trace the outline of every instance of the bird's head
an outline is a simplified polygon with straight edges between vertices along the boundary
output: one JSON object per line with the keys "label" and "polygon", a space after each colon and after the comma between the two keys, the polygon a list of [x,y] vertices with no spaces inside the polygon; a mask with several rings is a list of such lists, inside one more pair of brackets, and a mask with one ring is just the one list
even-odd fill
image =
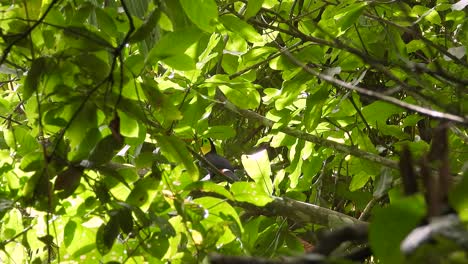
{"label": "bird's head", "polygon": [[202,138],[201,142],[201,146],[200,148],[203,155],[205,155],[211,152],[216,153],[216,150],[214,144],[212,140],[208,138]]}

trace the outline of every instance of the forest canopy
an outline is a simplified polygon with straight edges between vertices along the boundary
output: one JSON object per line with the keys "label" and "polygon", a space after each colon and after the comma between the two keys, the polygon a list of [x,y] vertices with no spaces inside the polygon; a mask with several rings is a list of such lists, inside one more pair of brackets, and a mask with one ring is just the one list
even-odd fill
{"label": "forest canopy", "polygon": [[[307,260],[379,263],[424,263],[428,257],[439,263],[467,263],[468,171],[468,17],[466,1],[440,0],[399,1],[299,0],[1,0],[0,5],[0,176],[0,263],[237,263],[253,261],[264,263],[303,263]],[[413,235],[423,228],[430,231],[427,239],[415,239]],[[441,231],[433,226],[447,226]]]}

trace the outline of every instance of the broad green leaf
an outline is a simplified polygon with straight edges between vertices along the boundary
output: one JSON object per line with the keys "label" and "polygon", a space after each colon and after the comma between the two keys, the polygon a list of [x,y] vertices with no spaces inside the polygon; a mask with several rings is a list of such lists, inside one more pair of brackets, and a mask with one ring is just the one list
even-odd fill
{"label": "broad green leaf", "polygon": [[325,102],[328,97],[328,89],[324,86],[322,86],[314,93],[308,96],[306,100],[306,111],[304,115],[304,124],[307,130],[310,131],[314,131],[322,119],[322,115],[323,107]]}
{"label": "broad green leaf", "polygon": [[100,50],[105,48],[109,49],[113,48],[112,44],[107,40],[96,33],[84,27],[69,26],[64,29],[65,40],[67,40],[66,44],[70,45],[73,48],[80,49],[78,50],[95,51]]}
{"label": "broad green leaf", "polygon": [[[92,128],[97,127],[98,119],[96,106],[89,103],[84,104],[80,109],[81,102],[77,102],[70,105],[67,109],[72,116],[66,118],[75,118],[67,121],[71,123],[65,133],[66,138],[70,140],[70,144],[73,149],[83,141],[86,134],[85,132],[87,128]],[[86,100],[86,98],[79,97],[75,100]]]}
{"label": "broad green leaf", "polygon": [[363,108],[362,113],[370,126],[373,127],[380,122],[386,123],[385,122],[385,120],[394,114],[398,114],[404,111],[403,109],[396,106],[392,104],[381,101],[376,101],[368,105]]}
{"label": "broad green leaf", "polygon": [[28,154],[22,158],[20,166],[20,169],[26,172],[34,171],[38,171],[42,170],[43,167],[44,169],[44,155],[42,152],[36,151],[38,152],[33,152]]}
{"label": "broad green leaf", "polygon": [[157,25],[158,22],[161,16],[161,12],[159,8],[155,8],[141,26],[135,30],[135,31],[132,35],[129,40],[130,43],[135,43],[143,40],[151,36],[151,34]]}
{"label": "broad green leaf", "polygon": [[251,0],[247,2],[247,6],[244,15],[244,17],[246,20],[256,15],[257,13],[261,8],[264,1],[265,0]]}
{"label": "broad green leaf", "polygon": [[106,62],[94,55],[94,54],[87,53],[85,54],[81,54],[75,58],[75,62],[80,69],[82,73],[87,77],[91,77],[94,81],[100,81],[104,79],[109,73],[110,65]]}
{"label": "broad green leaf", "polygon": [[262,186],[263,191],[270,196],[273,192],[273,186],[271,178],[271,173],[272,175],[270,161],[268,157],[268,154],[266,150],[262,150],[252,155],[242,155],[241,159],[243,164],[244,168],[249,176],[254,180],[257,185]]}
{"label": "broad green leaf", "polygon": [[284,81],[281,90],[281,95],[275,102],[275,107],[277,110],[281,110],[293,103],[296,99],[297,100],[300,93],[307,89],[307,82],[311,80],[311,76],[305,72],[299,72],[295,77],[290,80]]}
{"label": "broad green leaf", "polygon": [[134,185],[131,192],[127,198],[125,202],[130,205],[141,208],[147,208],[152,201],[156,193],[155,191],[159,185],[159,181],[155,178],[151,177],[145,177],[145,178],[138,180]]}
{"label": "broad green leaf", "polygon": [[148,253],[154,257],[158,259],[162,259],[166,253],[170,246],[169,241],[166,237],[162,236],[158,233],[154,233],[151,237],[142,243],[141,244],[142,248]]}
{"label": "broad green leaf", "polygon": [[369,240],[372,250],[377,258],[383,263],[403,263],[403,256],[400,250],[400,245],[405,236],[414,228],[418,225],[424,216],[425,212],[425,208],[424,199],[420,196],[413,196],[404,198],[384,208],[375,208],[370,226],[369,235]]}
{"label": "broad green leaf", "polygon": [[218,16],[218,6],[214,0],[200,0],[196,1],[188,0],[179,0],[180,3],[184,11],[191,21],[201,29],[207,32],[211,33],[214,29],[214,23]]}
{"label": "broad green leaf", "polygon": [[161,59],[166,65],[176,70],[183,71],[188,71],[193,70],[196,68],[195,61],[189,56],[185,54],[181,54],[177,55],[171,56]]}
{"label": "broad green leaf", "polygon": [[192,156],[187,149],[185,143],[176,137],[172,136],[156,136],[156,141],[157,139],[158,144],[161,148],[161,150],[170,161],[176,163],[182,163],[193,180],[197,180],[199,176],[198,173],[197,167],[194,165]]}
{"label": "broad green leaf", "polygon": [[231,87],[227,85],[220,85],[219,88],[226,96],[228,99],[230,101],[237,106],[244,109],[253,109],[259,106],[260,100],[260,96],[257,90],[253,88],[247,87],[241,87],[241,84],[234,87]]}
{"label": "broad green leaf", "polygon": [[184,53],[188,48],[196,43],[204,34],[204,33],[197,29],[198,28],[190,27],[183,30],[168,33],[162,37],[151,51],[149,57],[151,58],[155,57],[162,58],[179,55]]}
{"label": "broad green leaf", "polygon": [[76,231],[78,226],[76,222],[70,219],[67,223],[64,228],[64,243],[67,248],[70,246],[73,241],[75,237]]}
{"label": "broad green leaf", "polygon": [[78,187],[80,183],[81,178],[83,174],[84,169],[83,167],[79,167],[69,166],[67,169],[58,174],[56,179],[55,182],[54,189],[57,190],[62,190],[62,191],[59,195],[59,197],[63,199],[73,194],[74,192]]}
{"label": "broad green leaf", "polygon": [[223,196],[229,199],[230,200],[234,200],[234,198],[232,194],[222,186],[210,181],[197,181],[187,186],[185,189],[189,191],[195,190],[207,193],[215,193]]}
{"label": "broad green leaf", "polygon": [[366,3],[362,2],[363,3],[358,3],[352,4],[338,11],[340,12],[333,17],[339,30],[343,32],[353,24],[355,23],[355,22],[359,17],[367,5]]}
{"label": "broad green leaf", "polygon": [[265,191],[262,187],[262,185],[251,182],[235,182],[230,189],[233,195],[235,200],[241,202],[245,202],[253,204],[257,206],[264,206],[269,203],[273,201],[273,200]]}
{"label": "broad green leaf", "polygon": [[133,219],[131,210],[128,208],[124,207],[120,209],[119,208],[117,215],[119,221],[120,229],[121,229],[123,233],[128,234],[133,231]]}
{"label": "broad green leaf", "polygon": [[105,255],[109,253],[119,233],[119,222],[118,215],[114,214],[106,224],[102,224],[99,228],[96,235],[96,246],[100,254],[104,256]]}
{"label": "broad green leaf", "polygon": [[364,187],[370,178],[370,175],[367,173],[363,171],[362,171],[357,174],[353,176],[350,184],[349,189],[351,191],[355,191]]}
{"label": "broad green leaf", "polygon": [[229,14],[227,15],[221,16],[219,19],[223,24],[226,28],[235,33],[239,34],[246,40],[252,43],[261,42],[263,39],[261,35],[250,25],[246,22],[240,19],[233,15]]}
{"label": "broad green leaf", "polygon": [[43,57],[39,57],[33,61],[31,67],[28,72],[27,77],[26,77],[23,89],[23,100],[27,101],[33,94],[33,93],[37,91],[39,86],[41,83],[41,77],[43,73],[47,68],[46,67],[46,63],[47,59]]}
{"label": "broad green leaf", "polygon": [[231,138],[235,136],[236,134],[236,132],[232,126],[211,126],[213,127],[209,127],[205,132],[204,130],[203,136],[208,138],[221,139],[221,140]]}
{"label": "broad green leaf", "polygon": [[100,31],[101,30],[109,36],[114,37],[114,38],[118,36],[117,34],[118,32],[117,27],[114,21],[114,20],[106,9],[96,8],[94,10],[96,14],[96,18],[99,26]]}
{"label": "broad green leaf", "polygon": [[88,158],[88,160],[92,162],[97,165],[101,165],[106,163],[110,161],[117,153],[117,151],[121,149],[123,146],[123,142],[119,142],[113,135],[108,135],[99,141],[91,152]]}
{"label": "broad green leaf", "polygon": [[200,222],[206,230],[207,230],[217,225],[222,225],[225,231],[222,237],[218,238],[217,245],[218,246],[229,243],[236,239],[236,236],[233,234],[238,230],[243,230],[241,221],[238,214],[234,208],[226,201],[222,200],[218,198],[210,197],[203,197],[201,198],[196,198],[193,202],[200,205],[208,210],[208,216]]}
{"label": "broad green leaf", "polygon": [[129,137],[138,138],[139,134],[139,130],[140,126],[139,127],[139,122],[133,118],[127,115],[125,112],[119,111],[120,123],[120,131],[121,135],[125,137]]}

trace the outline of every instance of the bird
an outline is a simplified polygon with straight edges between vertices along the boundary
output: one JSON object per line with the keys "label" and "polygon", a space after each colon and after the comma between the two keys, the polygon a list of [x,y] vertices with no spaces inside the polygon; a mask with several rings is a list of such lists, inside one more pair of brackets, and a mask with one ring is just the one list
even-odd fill
{"label": "bird", "polygon": [[[228,160],[217,153],[216,148],[213,142],[210,138],[202,138],[201,151],[207,161],[213,165],[225,176],[232,181],[239,181],[239,177],[234,173],[234,168],[232,164]],[[209,174],[211,179],[216,174],[213,169],[208,168]]]}

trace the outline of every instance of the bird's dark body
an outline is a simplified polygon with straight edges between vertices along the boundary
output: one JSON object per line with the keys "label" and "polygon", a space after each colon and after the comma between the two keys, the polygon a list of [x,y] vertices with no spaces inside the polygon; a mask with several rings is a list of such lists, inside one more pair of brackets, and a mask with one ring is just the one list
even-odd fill
{"label": "bird's dark body", "polygon": [[205,155],[205,158],[217,168],[220,170],[227,169],[233,171],[234,169],[234,168],[227,159],[219,155],[215,152],[210,152]]}
{"label": "bird's dark body", "polygon": [[[234,168],[228,160],[218,154],[217,153],[215,146],[211,139],[208,139],[208,140],[210,144],[210,151],[204,155],[207,161],[208,161],[224,174],[226,177],[233,181],[236,181],[240,179],[234,174]],[[215,173],[209,169],[208,170],[208,171],[213,180],[216,180]]]}

